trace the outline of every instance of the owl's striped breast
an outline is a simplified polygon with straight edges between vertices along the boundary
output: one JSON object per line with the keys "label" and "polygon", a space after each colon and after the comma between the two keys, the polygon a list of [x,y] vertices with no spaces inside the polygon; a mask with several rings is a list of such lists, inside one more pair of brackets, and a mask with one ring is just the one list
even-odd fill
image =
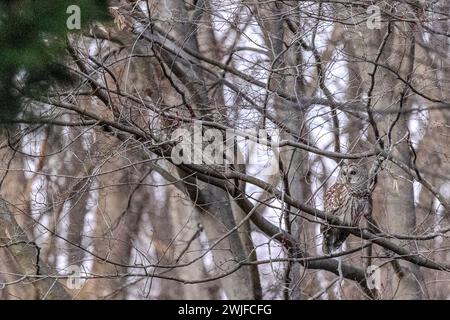
{"label": "owl's striped breast", "polygon": [[350,192],[344,184],[336,183],[326,192],[325,201],[325,211],[339,217],[344,223],[357,225],[363,215],[367,214],[369,207],[369,201],[367,193],[355,194]]}

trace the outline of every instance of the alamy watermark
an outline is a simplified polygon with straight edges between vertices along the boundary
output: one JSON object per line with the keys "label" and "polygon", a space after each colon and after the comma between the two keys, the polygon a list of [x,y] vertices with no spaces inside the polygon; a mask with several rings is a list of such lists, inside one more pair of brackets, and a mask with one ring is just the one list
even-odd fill
{"label": "alamy watermark", "polygon": [[[228,168],[234,165],[247,165],[247,170],[250,174],[267,175],[279,174],[279,145],[277,141],[279,135],[279,131],[275,129],[269,132],[265,129],[240,131],[231,129],[225,131],[211,128],[207,129],[203,127],[201,121],[195,121],[193,125],[190,129],[184,128],[177,128],[171,135],[171,141],[178,141],[172,149],[171,154],[172,162],[176,165],[184,164],[209,165],[219,165]],[[246,154],[241,153],[243,150]]]}
{"label": "alamy watermark", "polygon": [[66,281],[66,285],[69,289],[74,290],[78,290],[82,288],[84,282],[82,278],[81,277],[81,267],[77,265],[72,265],[64,269],[68,272],[68,276]]}
{"label": "alamy watermark", "polygon": [[77,5],[71,5],[67,7],[66,12],[69,16],[66,21],[66,25],[69,30],[80,30],[81,28],[81,8]]}
{"label": "alamy watermark", "polygon": [[375,265],[369,265],[366,269],[367,279],[366,277],[366,282],[368,289],[373,289],[380,290],[381,288],[381,271],[379,266]]}
{"label": "alamy watermark", "polygon": [[367,8],[366,12],[369,16],[366,22],[367,26],[367,28],[372,30],[375,29],[381,29],[381,20],[382,22],[381,15],[381,10],[379,6],[375,5],[371,5]]}

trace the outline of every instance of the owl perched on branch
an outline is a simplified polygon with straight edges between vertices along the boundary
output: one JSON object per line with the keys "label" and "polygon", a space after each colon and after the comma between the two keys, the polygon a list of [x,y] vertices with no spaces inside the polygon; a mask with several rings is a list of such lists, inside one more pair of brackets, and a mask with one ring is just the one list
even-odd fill
{"label": "owl perched on branch", "polygon": [[[368,172],[363,167],[356,164],[348,163],[344,163],[340,170],[337,182],[328,189],[325,196],[325,211],[327,215],[332,215],[337,217],[344,223],[357,226],[363,216],[368,215],[370,209],[368,185]],[[322,248],[324,253],[328,254],[340,248],[343,243],[349,235],[349,231],[344,228],[335,228],[329,225],[321,225],[321,232],[323,235],[323,241]]]}

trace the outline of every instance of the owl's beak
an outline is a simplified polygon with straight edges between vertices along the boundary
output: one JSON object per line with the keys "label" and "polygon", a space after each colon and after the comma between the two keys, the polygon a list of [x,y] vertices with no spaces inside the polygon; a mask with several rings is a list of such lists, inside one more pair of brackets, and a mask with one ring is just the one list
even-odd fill
{"label": "owl's beak", "polygon": [[350,181],[350,176],[347,174],[345,177],[345,180],[348,184]]}

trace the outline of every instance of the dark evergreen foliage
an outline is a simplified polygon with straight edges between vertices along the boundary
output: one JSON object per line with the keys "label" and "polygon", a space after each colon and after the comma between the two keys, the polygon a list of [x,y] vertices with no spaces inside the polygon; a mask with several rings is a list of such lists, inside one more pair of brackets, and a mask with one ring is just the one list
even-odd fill
{"label": "dark evergreen foliage", "polygon": [[108,15],[107,4],[106,0],[11,0],[2,0],[0,4],[0,122],[6,122],[15,118],[20,112],[27,97],[34,97],[45,92],[55,82],[66,82],[71,80],[61,63],[66,53],[65,47],[67,32],[75,32],[67,28],[66,22],[70,15],[66,9],[71,5],[76,5],[80,7],[81,17],[81,27],[84,27],[93,21],[104,21]]}

